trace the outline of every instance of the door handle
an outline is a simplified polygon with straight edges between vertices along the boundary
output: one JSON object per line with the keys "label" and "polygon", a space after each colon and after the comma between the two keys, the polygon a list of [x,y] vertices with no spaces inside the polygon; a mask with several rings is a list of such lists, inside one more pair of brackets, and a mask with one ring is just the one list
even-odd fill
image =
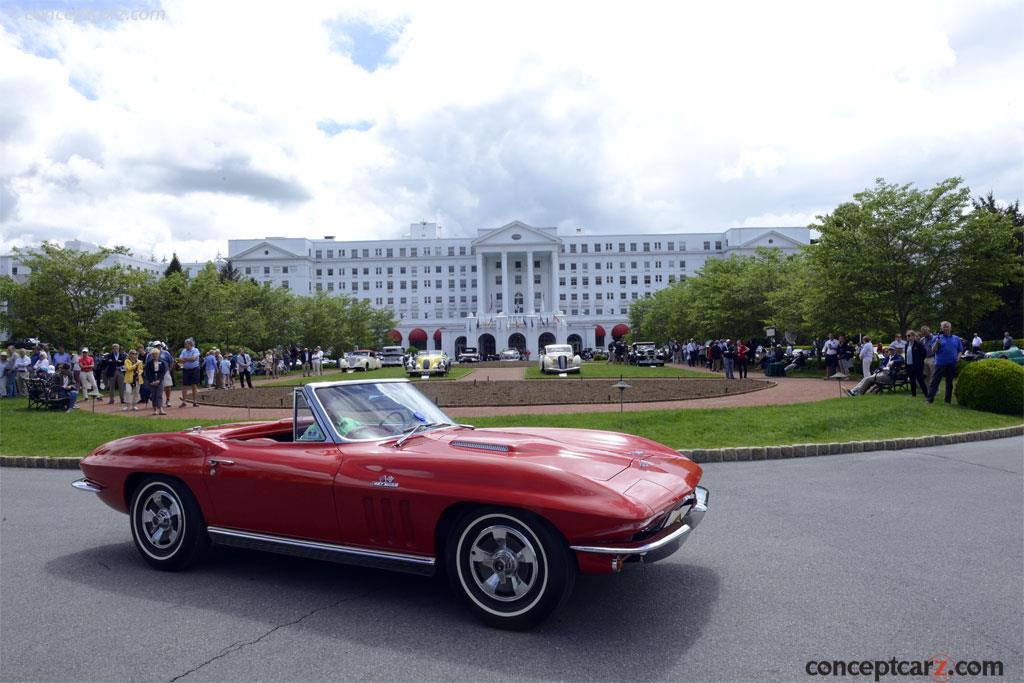
{"label": "door handle", "polygon": [[208,460],[208,464],[213,467],[220,465],[230,466],[235,464],[233,460],[219,459],[214,459],[212,458]]}

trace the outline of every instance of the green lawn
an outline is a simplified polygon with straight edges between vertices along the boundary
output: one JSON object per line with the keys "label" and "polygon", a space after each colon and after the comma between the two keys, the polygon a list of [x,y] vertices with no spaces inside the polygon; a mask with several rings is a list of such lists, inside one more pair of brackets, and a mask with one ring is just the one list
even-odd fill
{"label": "green lawn", "polygon": [[[940,404],[930,405],[906,395],[872,396],[841,398],[812,403],[762,407],[655,411],[503,416],[467,419],[478,427],[575,427],[627,432],[650,438],[676,448],[705,448],[773,445],[892,438],[961,432],[1020,424],[1023,419]],[[87,406],[71,413],[27,409],[25,399],[0,401],[0,455],[83,456],[102,443],[132,434],[181,430],[196,425],[213,425],[219,421],[174,417],[177,411],[172,409],[170,417],[154,418],[92,413]]]}
{"label": "green lawn", "polygon": [[[54,456],[84,456],[101,444],[125,436],[144,433],[177,431],[198,425],[209,426],[219,422],[190,417],[181,419],[173,416],[180,411],[171,408],[169,417],[152,418],[92,413],[89,402],[80,402],[81,408],[71,412],[27,409],[27,399],[2,399],[0,403],[0,455],[7,456],[33,455]],[[182,409],[181,413],[186,415],[193,409]]]}
{"label": "green lawn", "polygon": [[703,448],[736,447],[870,440],[952,433],[1010,426],[1021,423],[1022,419],[937,403],[929,406],[921,397],[915,399],[907,395],[872,395],[853,398],[845,397],[810,403],[743,408],[687,409],[683,410],[539,415],[529,414],[465,419],[477,427],[573,427],[621,431],[646,437],[676,448]]}
{"label": "green lawn", "polygon": [[[386,367],[381,369],[364,372],[360,371],[349,372],[342,370],[333,370],[325,373],[321,376],[315,377],[302,377],[299,373],[279,380],[259,384],[261,386],[300,386],[311,382],[340,380],[347,379],[364,379],[402,378],[407,377],[404,367]],[[431,376],[431,380],[446,380],[457,379],[471,373],[473,368],[452,367],[445,377]]]}
{"label": "green lawn", "polygon": [[[699,372],[683,368],[669,367],[640,367],[622,364],[610,364],[602,362],[585,362],[582,367],[581,373],[584,378],[617,378],[621,375],[625,378],[663,378],[692,377],[707,378],[714,377],[717,375],[706,372]],[[558,374],[542,374],[538,366],[534,365],[526,368],[526,379],[560,378]],[[577,373],[571,373],[570,376],[575,377]]]}

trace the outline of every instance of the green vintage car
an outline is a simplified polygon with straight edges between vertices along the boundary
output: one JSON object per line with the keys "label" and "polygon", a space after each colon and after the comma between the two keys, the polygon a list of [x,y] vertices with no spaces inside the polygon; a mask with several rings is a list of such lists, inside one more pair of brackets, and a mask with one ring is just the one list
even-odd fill
{"label": "green vintage car", "polygon": [[989,359],[994,358],[1000,358],[1009,360],[1020,365],[1024,365],[1024,352],[1016,346],[1013,346],[1006,350],[997,351],[986,353],[985,357]]}

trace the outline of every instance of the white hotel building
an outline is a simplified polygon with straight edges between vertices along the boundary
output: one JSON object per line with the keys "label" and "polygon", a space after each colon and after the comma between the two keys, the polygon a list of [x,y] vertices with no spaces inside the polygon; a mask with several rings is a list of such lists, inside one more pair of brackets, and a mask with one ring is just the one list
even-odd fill
{"label": "white hotel building", "polygon": [[602,347],[628,331],[629,307],[634,302],[696,272],[707,259],[752,253],[762,246],[793,252],[810,242],[809,228],[735,228],[715,233],[628,234],[558,234],[555,227],[534,227],[516,221],[495,229],[479,229],[477,237],[442,237],[437,223],[413,223],[409,236],[401,240],[337,241],[332,235],[321,239],[277,238],[230,240],[228,258],[243,276],[305,294],[321,291],[350,295],[392,313],[396,321],[395,344],[445,350],[450,355],[465,346],[477,346],[481,353],[496,353],[507,347],[528,350],[535,358],[539,347],[553,343],[569,343],[579,347]]}

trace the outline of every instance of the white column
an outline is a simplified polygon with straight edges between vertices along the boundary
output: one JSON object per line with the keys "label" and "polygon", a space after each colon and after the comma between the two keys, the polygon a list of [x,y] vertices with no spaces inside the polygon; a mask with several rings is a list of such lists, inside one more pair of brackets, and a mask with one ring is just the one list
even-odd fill
{"label": "white column", "polygon": [[507,315],[511,313],[510,298],[510,283],[511,275],[509,267],[509,255],[508,251],[502,251],[502,293],[503,297],[501,311]]}
{"label": "white column", "polygon": [[534,254],[531,250],[526,253],[527,263],[527,280],[525,313],[531,315],[535,313],[534,290]]}
{"label": "white column", "polygon": [[478,283],[477,292],[478,303],[477,310],[477,319],[481,318],[487,309],[487,284],[486,277],[483,254],[478,250],[476,254],[477,272],[477,279]]}
{"label": "white column", "polygon": [[549,306],[549,312],[557,311],[559,304],[559,271],[558,248],[556,245],[551,252],[551,283],[550,288],[551,294],[551,298]]}

